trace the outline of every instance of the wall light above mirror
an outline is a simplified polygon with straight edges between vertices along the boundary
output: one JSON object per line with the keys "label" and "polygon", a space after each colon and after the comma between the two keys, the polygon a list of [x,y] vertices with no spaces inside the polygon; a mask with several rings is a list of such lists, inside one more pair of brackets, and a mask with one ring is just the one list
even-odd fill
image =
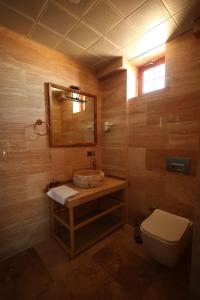
{"label": "wall light above mirror", "polygon": [[79,90],[65,87],[52,83],[48,83],[49,99],[49,107],[50,129],[50,145],[54,147],[65,146],[91,146],[97,144],[97,134],[96,130],[97,126],[96,121],[96,96]]}

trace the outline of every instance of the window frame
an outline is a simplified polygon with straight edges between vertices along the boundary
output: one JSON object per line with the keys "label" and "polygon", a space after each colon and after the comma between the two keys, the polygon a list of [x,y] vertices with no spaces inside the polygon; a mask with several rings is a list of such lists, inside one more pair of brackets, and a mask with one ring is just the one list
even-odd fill
{"label": "window frame", "polygon": [[143,73],[147,70],[151,68],[155,67],[164,63],[165,63],[165,57],[163,57],[158,59],[157,59],[148,63],[143,66],[140,67],[138,71],[138,96],[140,96],[148,94],[152,92],[154,92],[160,90],[160,89],[155,90],[145,93],[143,93]]}

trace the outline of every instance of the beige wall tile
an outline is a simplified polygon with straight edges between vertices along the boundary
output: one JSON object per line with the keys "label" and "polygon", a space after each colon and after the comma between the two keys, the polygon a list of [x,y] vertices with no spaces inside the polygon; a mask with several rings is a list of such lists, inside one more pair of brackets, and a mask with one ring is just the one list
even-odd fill
{"label": "beige wall tile", "polygon": [[[130,100],[128,104],[129,112],[129,181],[130,189],[129,196],[130,214],[130,218],[137,218],[141,215],[145,215],[151,206],[155,206],[170,212],[193,219],[194,200],[196,195],[197,157],[199,146],[200,118],[199,103],[200,96],[199,83],[200,67],[199,69],[200,48],[198,40],[193,37],[192,33],[188,33],[168,43],[167,42],[165,56],[167,83],[167,87],[163,90],[147,94]],[[189,175],[177,174],[171,173],[166,171],[166,157],[173,156],[187,157],[191,158],[191,171]]]}
{"label": "beige wall tile", "polygon": [[[27,39],[0,26],[1,49],[0,54],[1,65],[0,102],[0,133],[1,137],[0,146],[0,184],[1,190],[0,219],[0,242],[2,246],[0,252],[0,259],[4,258],[31,246],[49,237],[49,201],[44,192],[48,183],[53,180],[71,180],[73,169],[89,167],[89,161],[86,155],[87,150],[92,149],[96,151],[96,159],[100,167],[99,143],[97,147],[63,148],[49,148],[49,136],[39,136],[34,133],[33,124],[37,119],[48,120],[48,114],[46,94],[44,83],[51,82],[66,86],[73,84],[90,93],[99,96],[97,79],[88,69],[59,53]],[[100,125],[100,97],[98,97],[98,121]],[[98,125],[98,137],[101,132]]]}

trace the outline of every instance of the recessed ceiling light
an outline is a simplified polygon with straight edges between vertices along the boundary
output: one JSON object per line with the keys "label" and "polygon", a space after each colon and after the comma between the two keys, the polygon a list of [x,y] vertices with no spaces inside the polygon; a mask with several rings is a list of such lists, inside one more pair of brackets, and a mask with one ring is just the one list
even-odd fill
{"label": "recessed ceiling light", "polygon": [[74,4],[78,4],[83,0],[70,0],[68,1]]}

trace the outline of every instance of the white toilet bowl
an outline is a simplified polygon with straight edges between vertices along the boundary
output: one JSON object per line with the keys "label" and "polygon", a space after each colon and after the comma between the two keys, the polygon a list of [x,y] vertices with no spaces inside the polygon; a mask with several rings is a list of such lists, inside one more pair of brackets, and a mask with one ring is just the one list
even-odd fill
{"label": "white toilet bowl", "polygon": [[191,241],[192,225],[191,221],[187,219],[164,211],[156,209],[149,217],[142,222],[140,227],[141,235],[144,245],[147,249],[153,258],[160,263],[169,267],[175,266],[185,249]]}

